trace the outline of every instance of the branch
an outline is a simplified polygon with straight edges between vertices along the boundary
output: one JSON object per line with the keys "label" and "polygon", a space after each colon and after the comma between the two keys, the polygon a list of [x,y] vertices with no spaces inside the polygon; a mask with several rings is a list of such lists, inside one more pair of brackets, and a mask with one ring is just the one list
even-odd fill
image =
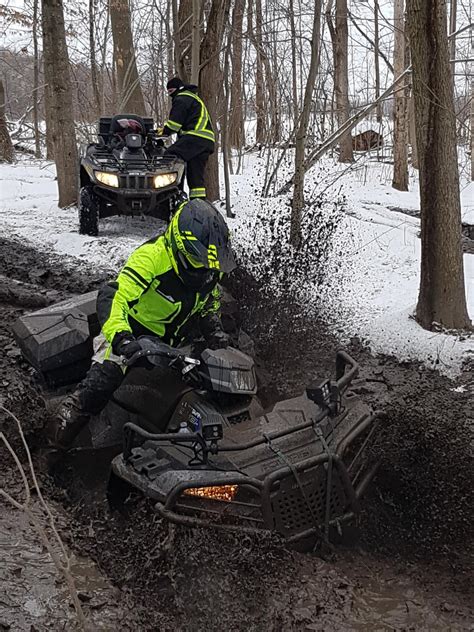
{"label": "branch", "polygon": [[[306,158],[303,167],[305,173],[328,151],[335,146],[341,137],[346,133],[350,131],[377,106],[377,104],[387,98],[395,89],[411,72],[411,65],[380,95],[380,97],[371,103],[358,113],[351,117],[331,135],[311,154]],[[278,195],[286,193],[289,191],[294,181],[294,176],[283,185],[278,192]]]}
{"label": "branch", "polygon": [[[353,25],[360,34],[367,40],[375,51],[375,45],[374,41],[370,39],[366,33],[358,26],[356,21],[349,10],[348,15]],[[379,56],[383,59],[389,69],[393,74],[394,70],[393,66],[390,62],[384,53],[381,51],[379,46]]]}

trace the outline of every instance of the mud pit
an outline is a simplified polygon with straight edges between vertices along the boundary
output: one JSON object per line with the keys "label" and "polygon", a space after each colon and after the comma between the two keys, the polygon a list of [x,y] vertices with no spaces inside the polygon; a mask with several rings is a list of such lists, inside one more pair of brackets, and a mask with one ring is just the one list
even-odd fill
{"label": "mud pit", "polygon": [[[340,549],[328,560],[286,551],[274,538],[237,538],[214,533],[176,528],[171,531],[152,514],[145,501],[134,500],[128,518],[110,514],[104,500],[92,503],[90,497],[58,488],[42,473],[42,482],[58,518],[63,540],[80,557],[79,588],[84,594],[85,610],[97,629],[144,630],[468,630],[472,617],[469,600],[471,550],[468,535],[472,517],[469,502],[471,482],[467,448],[472,420],[472,374],[467,370],[456,384],[414,365],[400,366],[389,358],[373,358],[355,341],[351,352],[360,360],[366,380],[360,385],[366,397],[387,410],[389,431],[379,446],[385,461],[366,503],[359,544],[349,549]],[[325,331],[324,325],[299,315],[293,307],[278,304],[278,311],[248,279],[236,279],[233,287],[247,305],[242,318],[254,337],[267,374],[266,392],[268,399],[297,392],[308,381],[331,371],[336,343]],[[8,557],[0,575],[0,607],[0,628],[13,630],[74,629],[72,612],[54,571],[22,517],[5,504],[0,504],[0,531],[2,555]],[[18,243],[0,240],[0,268],[5,276],[40,287],[36,294],[46,301],[95,288],[107,275],[61,258],[51,259]],[[0,342],[4,350],[0,360],[0,401],[21,418],[33,450],[46,415],[35,390],[33,374],[19,356],[8,327],[24,309],[24,298],[5,294],[0,309]],[[9,460],[4,457],[0,483],[13,490],[19,479]],[[11,424],[0,414],[1,429],[15,442]],[[26,555],[12,562],[12,552],[26,551]],[[463,393],[452,390],[463,384]]]}

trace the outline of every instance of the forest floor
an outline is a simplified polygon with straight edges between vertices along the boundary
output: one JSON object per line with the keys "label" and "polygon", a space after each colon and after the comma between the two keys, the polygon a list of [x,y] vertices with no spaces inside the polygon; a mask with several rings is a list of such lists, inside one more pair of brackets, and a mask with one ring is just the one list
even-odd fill
{"label": "forest floor", "polygon": [[[340,339],[361,364],[360,396],[388,413],[387,428],[382,445],[383,465],[364,504],[359,542],[324,559],[315,555],[290,552],[270,538],[239,538],[178,528],[172,536],[143,501],[128,519],[110,513],[102,497],[77,497],[53,484],[38,461],[38,437],[48,415],[36,389],[33,372],[23,361],[10,331],[16,317],[38,305],[97,287],[116,270],[129,250],[161,227],[157,222],[110,220],[98,239],[79,237],[75,232],[75,210],[58,211],[51,196],[51,175],[45,178],[44,189],[28,190],[28,175],[24,176],[24,198],[14,192],[4,196],[0,217],[5,230],[0,242],[0,271],[5,278],[31,284],[30,294],[1,294],[0,310],[0,403],[19,417],[32,450],[43,490],[55,515],[62,538],[75,558],[73,569],[84,610],[94,629],[115,630],[458,630],[472,630],[472,543],[470,539],[472,470],[468,446],[472,438],[474,369],[471,354],[461,344],[462,352],[441,356],[450,376],[431,370],[428,356],[417,359],[385,353],[371,354],[361,331],[339,331],[325,313],[302,309],[291,295],[269,293],[265,276],[237,274],[231,288],[242,305],[243,325],[256,342],[259,359],[268,374],[273,399],[299,393],[314,377],[331,373]],[[4,503],[0,503],[0,550],[5,563],[0,569],[0,630],[74,630],[74,616],[64,585],[24,517]],[[18,497],[21,493],[21,480],[11,460],[2,454],[0,486]],[[19,441],[10,418],[0,413],[0,428],[18,449]],[[33,201],[44,195],[45,200],[36,219]],[[38,184],[38,167],[30,179]]]}

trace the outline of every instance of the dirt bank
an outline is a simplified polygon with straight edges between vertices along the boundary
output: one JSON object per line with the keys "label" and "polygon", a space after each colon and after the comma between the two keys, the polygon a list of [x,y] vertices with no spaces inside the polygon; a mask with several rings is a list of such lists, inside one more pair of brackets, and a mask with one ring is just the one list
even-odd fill
{"label": "dirt bank", "polygon": [[[124,602],[119,630],[363,630],[372,629],[469,630],[468,576],[466,530],[470,516],[466,440],[472,413],[469,407],[471,374],[463,376],[464,393],[452,390],[459,385],[412,365],[401,366],[389,358],[371,358],[355,340],[352,350],[362,364],[361,394],[388,412],[388,432],[378,448],[385,458],[362,521],[363,549],[339,550],[334,559],[326,560],[290,552],[272,538],[237,538],[214,533],[176,528],[171,534],[143,500],[132,501],[128,518],[110,513],[105,501],[92,503],[88,494],[71,496],[67,490],[59,490],[43,475],[43,483],[52,503],[57,503],[63,539],[94,568],[89,560],[96,560],[113,617]],[[337,342],[326,333],[323,323],[307,318],[293,305],[274,305],[259,287],[240,278],[233,286],[245,307],[242,320],[255,339],[266,376],[268,397],[297,392],[310,380],[326,375],[332,367]],[[4,240],[0,245],[0,267],[9,277],[44,288],[39,293],[54,290],[63,294],[93,289],[108,275],[60,258],[50,259],[20,244]],[[18,303],[0,305],[0,342],[6,351],[0,359],[0,400],[21,417],[32,445],[46,416],[35,389],[34,376],[19,356],[8,328],[23,309]],[[10,518],[13,511],[0,504],[0,515]],[[17,484],[14,472],[6,465],[10,485]],[[50,586],[52,575],[41,557],[42,566]],[[1,427],[11,433],[9,423],[0,415]],[[52,628],[64,621],[62,613]],[[121,591],[114,594],[110,581]],[[6,585],[15,578],[6,576]]]}

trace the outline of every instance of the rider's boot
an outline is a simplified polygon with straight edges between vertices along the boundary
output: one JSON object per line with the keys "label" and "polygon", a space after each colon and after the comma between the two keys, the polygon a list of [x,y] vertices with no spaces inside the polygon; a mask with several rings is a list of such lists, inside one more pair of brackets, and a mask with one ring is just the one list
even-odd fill
{"label": "rider's boot", "polygon": [[46,430],[50,443],[56,447],[63,449],[69,448],[82,429],[87,425],[91,417],[100,413],[122,381],[124,375],[121,369],[116,363],[105,360],[102,364],[94,363],[86,376],[74,392],[65,398],[57,411],[55,420]]}
{"label": "rider's boot", "polygon": [[49,440],[54,447],[66,449],[71,446],[74,440],[80,432],[89,422],[91,414],[83,409],[81,405],[81,391],[77,390],[65,398],[57,411],[55,420],[48,430]]}

